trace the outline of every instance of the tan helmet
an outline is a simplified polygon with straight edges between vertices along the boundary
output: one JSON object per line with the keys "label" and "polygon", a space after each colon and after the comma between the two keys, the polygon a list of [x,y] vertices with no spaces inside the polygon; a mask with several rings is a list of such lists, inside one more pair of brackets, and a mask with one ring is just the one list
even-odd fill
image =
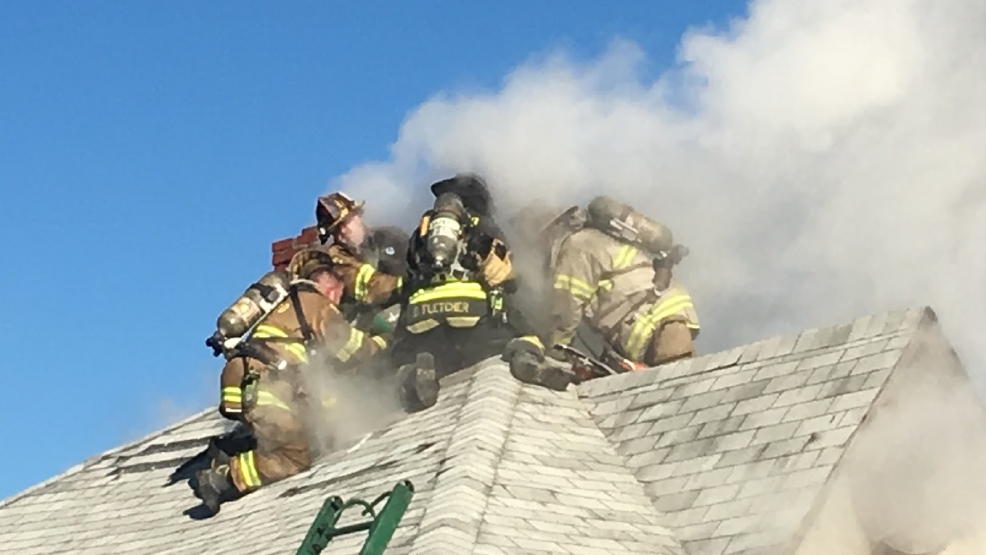
{"label": "tan helmet", "polygon": [[325,196],[318,197],[316,205],[316,218],[320,242],[324,244],[338,226],[350,216],[362,214],[365,203],[361,201],[357,202],[345,193],[341,192],[335,192]]}
{"label": "tan helmet", "polygon": [[309,279],[315,271],[320,269],[333,270],[335,266],[334,260],[328,253],[322,250],[314,248],[308,248],[295,254],[290,261],[287,267],[287,271],[293,278],[300,279]]}

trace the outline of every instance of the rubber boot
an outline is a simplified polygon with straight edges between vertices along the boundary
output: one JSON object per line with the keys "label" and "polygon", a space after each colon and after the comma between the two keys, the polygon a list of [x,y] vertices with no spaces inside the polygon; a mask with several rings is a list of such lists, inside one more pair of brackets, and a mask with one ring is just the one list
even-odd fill
{"label": "rubber boot", "polygon": [[439,388],[436,372],[434,358],[430,353],[418,353],[415,363],[402,366],[398,371],[401,402],[407,412],[412,413],[429,408],[437,403]]}
{"label": "rubber boot", "polygon": [[229,476],[229,465],[222,465],[214,468],[200,470],[195,474],[196,482],[195,493],[212,515],[218,514],[221,503],[238,498],[239,494]]}
{"label": "rubber boot", "polygon": [[541,386],[556,391],[565,391],[569,384],[573,382],[574,376],[559,367],[547,365],[539,361],[537,357],[531,353],[521,352],[514,355],[510,362],[510,373],[518,380],[524,383]]}

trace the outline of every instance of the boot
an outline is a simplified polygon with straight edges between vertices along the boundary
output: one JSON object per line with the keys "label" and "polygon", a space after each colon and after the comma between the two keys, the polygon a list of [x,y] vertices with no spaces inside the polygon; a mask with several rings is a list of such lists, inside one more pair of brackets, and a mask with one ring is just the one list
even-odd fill
{"label": "boot", "polygon": [[431,407],[436,404],[439,391],[439,386],[436,373],[434,357],[429,353],[418,353],[415,363],[402,366],[398,371],[401,402],[405,409],[409,413],[417,412]]}
{"label": "boot", "polygon": [[217,514],[222,503],[239,497],[239,493],[236,489],[229,476],[229,465],[224,465],[198,471],[195,476],[196,480],[195,495],[202,500],[203,505],[210,511],[210,516]]}
{"label": "boot", "polygon": [[222,466],[228,466],[231,457],[218,445],[218,438],[214,437],[210,439],[207,451],[207,456],[210,463],[210,468],[215,469]]}
{"label": "boot", "polygon": [[510,359],[510,369],[511,375],[520,382],[539,386],[556,391],[565,391],[570,383],[573,383],[573,376],[560,367],[545,364],[539,361],[535,355],[525,352],[518,352]]}

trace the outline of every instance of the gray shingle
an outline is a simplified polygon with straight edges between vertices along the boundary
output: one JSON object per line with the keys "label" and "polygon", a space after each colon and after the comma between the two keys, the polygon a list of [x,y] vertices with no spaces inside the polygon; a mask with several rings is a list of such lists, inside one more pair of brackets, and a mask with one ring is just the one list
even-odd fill
{"label": "gray shingle", "polygon": [[[233,534],[255,554],[293,552],[326,495],[372,498],[405,477],[414,480],[416,494],[387,555],[434,553],[512,554],[519,553],[590,555],[612,552],[686,554],[747,553],[789,541],[853,441],[858,430],[910,346],[911,335],[935,317],[924,308],[865,317],[850,323],[783,336],[660,367],[588,382],[561,394],[517,383],[497,359],[445,379],[437,407],[393,421],[347,453],[334,453],[319,460],[314,468],[230,504],[211,521],[191,521],[180,512],[196,504],[185,485],[161,486],[175,461],[194,454],[225,424],[208,410],[175,426],[95,457],[59,476],[0,503],[0,554],[69,551],[80,554],[157,552],[187,555],[222,545]],[[357,552],[362,535],[334,540],[324,554]],[[349,523],[360,518],[354,511],[343,516]]]}

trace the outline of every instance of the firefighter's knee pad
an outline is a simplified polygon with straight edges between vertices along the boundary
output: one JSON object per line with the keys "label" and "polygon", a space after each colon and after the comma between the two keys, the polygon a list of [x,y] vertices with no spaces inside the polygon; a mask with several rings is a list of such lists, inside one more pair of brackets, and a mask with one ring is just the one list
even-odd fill
{"label": "firefighter's knee pad", "polygon": [[645,362],[650,366],[657,366],[685,358],[693,357],[695,353],[692,331],[688,327],[684,321],[671,321],[662,326],[651,342],[646,354]]}

